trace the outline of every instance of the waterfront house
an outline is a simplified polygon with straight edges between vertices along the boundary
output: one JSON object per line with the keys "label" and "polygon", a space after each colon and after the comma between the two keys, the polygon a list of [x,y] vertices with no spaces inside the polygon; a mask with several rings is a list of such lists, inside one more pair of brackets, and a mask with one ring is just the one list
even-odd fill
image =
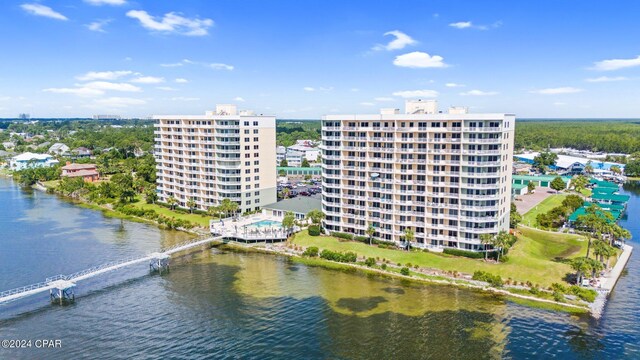
{"label": "waterfront house", "polygon": [[50,167],[55,165],[59,163],[59,161],[54,159],[51,155],[47,154],[38,154],[28,152],[21,154],[14,157],[10,160],[10,166],[11,170],[17,171],[29,168],[42,167]]}
{"label": "waterfront house", "polygon": [[71,177],[69,178],[82,177],[85,182],[94,182],[99,180],[99,174],[95,164],[72,164],[67,161],[67,164],[61,168],[62,172],[61,176],[64,177]]}

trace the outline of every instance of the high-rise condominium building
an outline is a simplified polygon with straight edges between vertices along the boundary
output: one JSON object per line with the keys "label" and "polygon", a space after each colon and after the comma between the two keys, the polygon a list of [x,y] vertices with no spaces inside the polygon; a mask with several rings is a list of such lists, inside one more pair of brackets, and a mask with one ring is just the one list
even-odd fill
{"label": "high-rise condominium building", "polygon": [[275,116],[256,115],[249,111],[237,111],[235,105],[217,105],[215,112],[211,111],[202,116],[180,115],[168,115],[154,116],[155,124],[155,154],[157,166],[157,186],[159,201],[166,202],[172,197],[178,201],[178,206],[187,208],[189,200],[193,199],[198,209],[205,210],[212,206],[219,205],[225,198],[239,203],[241,212],[257,209],[262,206],[276,202],[276,170],[274,164],[276,144],[275,125]]}
{"label": "high-rise condominium building", "polygon": [[405,229],[411,228],[415,235],[413,241],[426,246],[439,246],[473,250],[483,249],[479,238],[481,234],[494,234],[509,228],[511,181],[515,116],[510,114],[469,114],[466,108],[450,108],[448,113],[437,112],[437,101],[407,101],[405,114],[401,114],[397,109],[382,109],[379,115],[324,115],[322,122],[323,209],[326,215],[325,228],[333,232],[346,232],[364,236],[370,224],[375,228],[374,238],[389,241],[404,241]]}

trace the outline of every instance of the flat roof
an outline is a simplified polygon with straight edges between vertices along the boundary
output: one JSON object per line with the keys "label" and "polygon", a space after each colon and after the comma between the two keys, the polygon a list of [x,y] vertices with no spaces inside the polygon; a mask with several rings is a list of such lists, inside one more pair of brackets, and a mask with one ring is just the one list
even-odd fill
{"label": "flat roof", "polygon": [[606,200],[618,202],[628,202],[631,196],[627,195],[615,194],[601,194],[595,193],[597,194],[592,194],[591,198],[594,200]]}
{"label": "flat roof", "polygon": [[[569,221],[573,222],[577,220],[579,216],[586,215],[587,213],[585,206],[577,209],[574,213],[570,215],[569,220]],[[602,217],[603,217],[602,212],[606,212],[611,214],[613,216],[614,222],[621,216],[621,212],[616,210],[608,211],[610,210],[602,210],[597,213]]]}
{"label": "flat roof", "polygon": [[[611,166],[616,165],[622,169],[626,166],[623,164],[598,160],[599,159],[593,159],[571,156],[567,155],[557,154],[558,157],[555,166],[562,168],[567,168],[576,163],[579,163],[585,166],[587,163],[591,163],[592,167],[595,169],[609,170]],[[513,156],[520,159],[525,159],[531,161],[541,153],[538,152],[532,152],[528,153],[516,154]]]}
{"label": "flat roof", "polygon": [[512,188],[519,190],[528,186],[529,185],[523,184],[512,184]]}
{"label": "flat roof", "polygon": [[591,184],[594,184],[599,187],[609,187],[619,189],[619,185],[615,183],[607,181],[595,179],[591,178],[590,181]]}
{"label": "flat roof", "polygon": [[266,209],[288,211],[295,213],[302,214],[306,214],[310,211],[316,209],[321,210],[321,200],[316,198],[308,197],[297,197],[295,198],[285,199],[275,203],[264,206],[262,208]]}
{"label": "flat roof", "polygon": [[[555,175],[537,175],[539,176],[533,175],[513,175],[512,178],[514,180],[519,180],[540,181],[546,181],[550,182],[557,177],[559,176]],[[571,180],[571,176],[560,176],[565,183],[566,183]]]}

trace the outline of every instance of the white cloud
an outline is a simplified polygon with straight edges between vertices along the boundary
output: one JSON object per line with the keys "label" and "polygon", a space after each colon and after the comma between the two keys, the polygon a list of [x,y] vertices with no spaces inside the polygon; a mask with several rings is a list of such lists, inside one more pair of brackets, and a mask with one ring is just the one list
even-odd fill
{"label": "white cloud", "polygon": [[174,97],[170,99],[173,101],[196,101],[200,100],[200,98],[192,97]]}
{"label": "white cloud", "polygon": [[548,95],[565,94],[574,93],[578,93],[583,91],[583,89],[571,87],[558,87],[556,88],[549,88],[530,91],[530,93]]}
{"label": "white cloud", "polygon": [[600,76],[602,77],[584,79],[586,80],[584,81],[595,83],[603,82],[607,82],[624,81],[629,79],[627,78],[622,76],[614,77]]}
{"label": "white cloud", "polygon": [[142,89],[139,87],[126,83],[115,83],[103,81],[95,81],[84,84],[75,86],[82,87],[91,89],[102,90],[116,91],[127,92],[140,92]]}
{"label": "white cloud", "polygon": [[159,22],[154,16],[149,15],[146,11],[140,10],[131,10],[126,13],[126,16],[139,20],[142,26],[150,30],[165,33],[174,33],[189,36],[203,36],[208,34],[208,29],[215,23],[210,19],[187,18],[172,12],[165,14]]}
{"label": "white cloud", "polygon": [[131,82],[145,84],[155,84],[162,83],[166,80],[165,79],[161,77],[147,76],[140,76],[136,78],[131,80]]}
{"label": "white cloud", "polygon": [[390,97],[377,97],[373,100],[380,102],[388,102],[395,101],[395,99]]}
{"label": "white cloud", "polygon": [[499,94],[497,93],[499,92],[491,91],[471,90],[467,92],[460,93],[460,95],[465,96],[491,96]]}
{"label": "white cloud", "polygon": [[133,73],[132,71],[104,71],[102,72],[88,72],[84,75],[76,76],[76,80],[77,79],[81,81],[104,80],[114,80],[124,76],[129,75]]}
{"label": "white cloud", "polygon": [[630,59],[614,59],[599,61],[594,63],[594,67],[591,69],[605,71],[610,71],[615,70],[632,67],[640,66],[640,56]]}
{"label": "white cloud", "polygon": [[502,26],[502,21],[497,21],[490,25],[475,25],[470,21],[463,21],[465,22],[460,22],[450,23],[449,26],[452,27],[459,29],[467,29],[471,28],[481,30],[487,30],[490,28],[497,28],[501,26]]}
{"label": "white cloud", "polygon": [[147,104],[145,100],[135,98],[119,97],[108,97],[110,98],[97,99],[92,102],[97,105],[114,108],[121,108],[125,107],[138,105],[142,105]]}
{"label": "white cloud", "polygon": [[43,89],[44,92],[48,92],[62,94],[71,94],[82,97],[89,97],[103,95],[104,91],[99,89],[95,89],[86,87],[79,87],[75,88],[51,88]]}
{"label": "white cloud", "polygon": [[437,55],[431,56],[426,53],[417,51],[397,56],[393,62],[393,64],[400,67],[419,68],[441,68],[449,66],[443,62],[443,58]]}
{"label": "white cloud", "polygon": [[182,62],[177,62],[179,63],[172,63],[160,64],[160,66],[165,67],[180,67],[184,65]]}
{"label": "white cloud", "polygon": [[446,83],[445,86],[451,88],[460,87],[464,87],[467,85],[455,83]]}
{"label": "white cloud", "polygon": [[389,44],[384,45],[378,44],[371,49],[376,51],[385,50],[389,51],[402,49],[408,45],[412,45],[418,42],[406,34],[398,30],[394,30],[384,33],[384,37],[390,35],[396,38],[388,43]]}
{"label": "white cloud", "polygon": [[313,87],[307,87],[309,86],[305,87],[304,86],[303,90],[309,92],[314,92],[316,89]]}
{"label": "white cloud", "polygon": [[98,20],[86,25],[85,25],[89,30],[97,32],[101,32],[105,33],[106,31],[102,28],[111,22],[110,18],[105,20]]}
{"label": "white cloud", "polygon": [[62,20],[65,21],[69,19],[62,14],[53,10],[53,9],[47,6],[39,4],[22,4],[21,7],[23,10],[32,15],[46,17],[58,20]]}
{"label": "white cloud", "polygon": [[243,98],[238,96],[232,99],[235,101],[238,102],[243,102],[247,101]]}
{"label": "white cloud", "polygon": [[358,88],[351,88],[350,91],[353,92],[358,92],[361,90]]}
{"label": "white cloud", "polygon": [[222,63],[211,63],[213,64],[209,64],[209,67],[216,70],[226,70],[230,71],[234,69],[234,66]]}
{"label": "white cloud", "polygon": [[178,89],[167,86],[158,86],[160,87],[156,87],[156,89],[164,91],[177,91]]}
{"label": "white cloud", "polygon": [[183,78],[176,78],[175,81],[177,83],[188,83],[189,81],[187,79]]}
{"label": "white cloud", "polygon": [[375,103],[369,102],[361,102],[360,105],[367,106],[375,106]]}
{"label": "white cloud", "polygon": [[117,6],[126,4],[126,0],[84,0],[84,2],[88,3],[88,4],[97,6],[106,5],[113,5]]}
{"label": "white cloud", "polygon": [[468,22],[462,22],[450,23],[449,26],[452,27],[459,29],[463,29],[472,27],[473,26],[471,21],[466,21]]}
{"label": "white cloud", "polygon": [[556,106],[563,106],[567,104],[564,102],[554,102],[553,105]]}
{"label": "white cloud", "polygon": [[392,95],[401,97],[406,98],[433,98],[438,96],[439,94],[437,91],[433,90],[411,90],[409,91],[398,91],[393,93]]}

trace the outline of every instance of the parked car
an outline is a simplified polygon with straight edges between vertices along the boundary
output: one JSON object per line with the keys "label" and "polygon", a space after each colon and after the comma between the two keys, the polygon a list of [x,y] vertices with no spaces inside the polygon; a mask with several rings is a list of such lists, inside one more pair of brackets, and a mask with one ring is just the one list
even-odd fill
{"label": "parked car", "polygon": [[301,191],[299,194],[302,196],[308,196],[311,194],[307,191]]}

